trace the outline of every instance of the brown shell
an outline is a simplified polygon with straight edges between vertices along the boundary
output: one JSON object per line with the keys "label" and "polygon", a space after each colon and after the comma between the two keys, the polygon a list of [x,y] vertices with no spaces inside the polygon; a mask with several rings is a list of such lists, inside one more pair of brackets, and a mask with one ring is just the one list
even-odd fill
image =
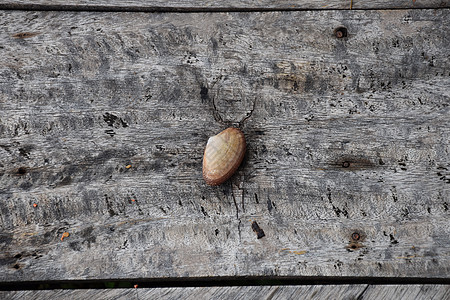
{"label": "brown shell", "polygon": [[208,185],[218,185],[224,182],[231,177],[238,168],[244,157],[246,149],[246,144],[244,134],[238,128],[230,127],[216,135],[209,138],[204,152],[203,163],[203,177]]}

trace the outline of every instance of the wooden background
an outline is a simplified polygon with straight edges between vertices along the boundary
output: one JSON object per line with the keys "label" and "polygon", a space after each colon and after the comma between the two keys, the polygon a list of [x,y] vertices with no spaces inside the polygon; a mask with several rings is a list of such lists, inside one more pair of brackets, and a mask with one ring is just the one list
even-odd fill
{"label": "wooden background", "polygon": [[216,0],[212,1],[204,0],[108,0],[75,0],[70,2],[63,0],[3,0],[0,4],[0,8],[9,9],[20,9],[35,10],[40,9],[63,10],[85,10],[108,11],[116,10],[121,11],[226,11],[242,11],[247,10],[252,11],[279,10],[297,10],[362,9],[384,9],[449,8],[450,4],[450,0],[373,0],[369,1],[363,0],[279,0],[275,1],[269,0],[260,0],[256,1],[248,0]]}
{"label": "wooden background", "polygon": [[[44,1],[3,1],[0,9],[0,98],[0,282],[88,279],[114,279],[242,276],[317,276],[450,278],[450,250],[450,146],[450,3],[441,1],[353,1],[353,6],[370,10],[328,10],[348,8],[349,1],[333,1],[324,9],[322,1],[280,1],[279,11],[263,11],[267,3],[237,2],[228,8],[255,11],[207,12],[223,8],[223,2],[191,1],[190,9],[203,8],[204,12],[181,13],[105,12],[81,10],[109,9],[160,10],[162,1],[149,1],[136,8],[136,1],[89,2],[79,1],[69,7],[72,11],[47,11],[60,2]],[[243,164],[229,181],[218,187],[207,187],[201,176],[202,153],[208,137],[230,126],[239,126],[245,134],[249,147]],[[265,232],[265,237],[258,240],[251,227],[255,220]],[[346,27],[348,36],[339,40],[334,34],[335,28]],[[183,2],[170,1],[165,8],[185,8]],[[62,232],[71,234],[62,241]],[[281,11],[290,8],[307,10]]]}

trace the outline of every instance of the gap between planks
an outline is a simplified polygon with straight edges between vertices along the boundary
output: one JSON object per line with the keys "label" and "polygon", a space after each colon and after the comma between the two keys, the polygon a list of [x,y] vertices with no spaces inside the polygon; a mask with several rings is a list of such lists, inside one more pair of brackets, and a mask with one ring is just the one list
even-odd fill
{"label": "gap between planks", "polygon": [[436,278],[394,277],[350,277],[346,276],[340,277],[323,277],[319,276],[299,277],[267,277],[240,276],[236,277],[219,277],[175,278],[156,278],[142,279],[142,278],[90,280],[64,280],[30,281],[0,282],[0,291],[39,290],[70,289],[88,289],[133,288],[137,286],[140,288],[170,288],[215,287],[262,286],[304,286],[315,285],[319,286],[340,285],[403,285],[407,286],[416,285],[450,285],[450,278]]}

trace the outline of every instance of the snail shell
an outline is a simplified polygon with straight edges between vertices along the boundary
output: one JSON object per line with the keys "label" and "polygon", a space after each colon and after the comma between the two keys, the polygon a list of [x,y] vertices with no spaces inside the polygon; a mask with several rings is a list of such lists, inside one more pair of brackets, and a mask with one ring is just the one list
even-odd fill
{"label": "snail shell", "polygon": [[230,127],[216,135],[209,138],[204,152],[203,163],[203,175],[204,179],[208,185],[218,185],[230,178],[240,165],[244,157],[246,149],[246,144],[244,135],[238,128]]}

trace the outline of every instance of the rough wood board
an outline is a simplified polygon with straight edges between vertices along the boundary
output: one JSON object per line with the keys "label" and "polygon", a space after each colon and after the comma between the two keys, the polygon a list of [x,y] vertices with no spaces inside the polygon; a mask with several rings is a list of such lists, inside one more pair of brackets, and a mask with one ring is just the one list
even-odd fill
{"label": "rough wood board", "polygon": [[27,9],[95,9],[100,10],[104,9],[125,10],[208,10],[216,10],[257,9],[266,10],[281,9],[285,10],[302,9],[385,9],[428,8],[439,8],[450,7],[450,0],[373,0],[369,1],[359,0],[330,0],[277,0],[279,1],[265,0],[254,1],[252,0],[217,0],[213,1],[203,0],[148,0],[144,1],[140,0],[78,0],[69,2],[62,0],[5,0],[0,4],[0,8]]}
{"label": "rough wood board", "polygon": [[[450,10],[409,10],[401,11],[332,11],[184,14],[32,12],[0,12],[0,60],[0,281],[124,278],[230,276],[388,276],[446,277],[450,275],[449,208],[450,175],[449,146],[450,61],[449,56]],[[228,126],[239,122],[248,140],[247,156],[237,174],[223,186],[207,187],[201,177],[202,154],[207,138]],[[333,29],[344,24],[350,33],[346,39],[335,39]],[[250,226],[255,219],[267,235],[259,240]],[[361,236],[357,242],[350,238],[355,231]],[[61,242],[62,232],[71,234]]]}
{"label": "rough wood board", "polygon": [[437,299],[450,299],[450,285],[394,285],[396,286],[382,285],[379,286],[375,285],[369,285],[367,289],[362,295],[362,299],[367,300],[390,299],[430,299],[428,300]]}
{"label": "rough wood board", "polygon": [[335,299],[355,299],[366,289],[366,285],[338,285],[334,286],[254,286],[232,287],[200,287],[178,288],[127,289],[95,290],[60,290],[0,292],[0,297],[5,300],[22,299],[71,299],[75,300],[82,299],[164,299],[187,299],[237,299],[262,299],[312,299],[314,296],[317,299],[330,299],[331,295]]}
{"label": "rough wood board", "polygon": [[310,285],[308,286],[254,286],[232,287],[201,287],[179,288],[125,289],[87,290],[57,290],[35,291],[22,291],[0,292],[0,297],[5,300],[24,299],[69,299],[73,300],[94,299],[162,299],[166,300],[191,299],[249,299],[273,300],[292,299],[338,299],[379,300],[390,299],[450,299],[450,286],[446,285],[335,285]]}

